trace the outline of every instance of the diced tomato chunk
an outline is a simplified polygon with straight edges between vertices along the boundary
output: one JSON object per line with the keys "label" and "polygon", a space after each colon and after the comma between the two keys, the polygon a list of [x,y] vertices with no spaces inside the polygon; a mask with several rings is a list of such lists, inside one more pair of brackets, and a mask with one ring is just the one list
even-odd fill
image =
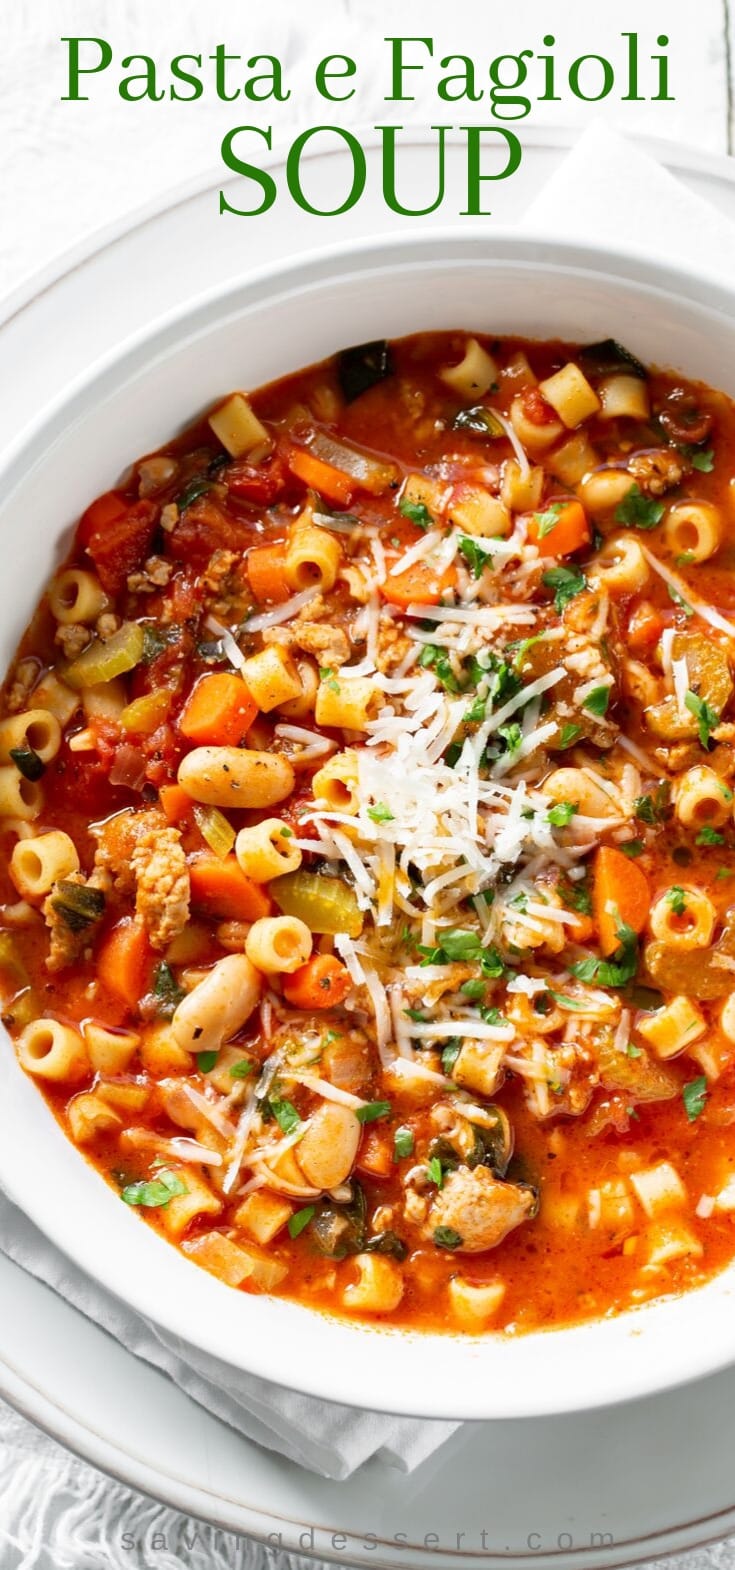
{"label": "diced tomato chunk", "polygon": [[86,533],[86,549],[94,564],[103,588],[109,595],[117,595],[125,589],[128,575],[140,569],[149,554],[157,525],[158,509],[153,502],[144,499],[127,506],[119,497],[123,510],[115,510],[111,501],[104,509],[100,506],[107,498],[100,498],[83,518],[79,528]]}

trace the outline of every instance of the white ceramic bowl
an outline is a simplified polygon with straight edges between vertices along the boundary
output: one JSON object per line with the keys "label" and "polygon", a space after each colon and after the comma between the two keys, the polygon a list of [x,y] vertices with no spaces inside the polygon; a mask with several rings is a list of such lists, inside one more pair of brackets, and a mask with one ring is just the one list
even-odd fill
{"label": "white ceramic bowl", "polygon": [[[428,329],[455,328],[590,341],[614,335],[645,360],[676,367],[735,394],[735,291],[645,260],[510,234],[453,233],[442,237],[417,235],[331,250],[198,301],[95,368],[40,418],[0,466],[0,661],[4,670],[55,563],[67,548],[71,525],[89,499],[116,481],[132,458],[155,447],[232,386],[254,387],[360,341]],[[48,1237],[92,1276],[147,1317],[227,1363],[291,1388],[360,1407],[429,1417],[506,1418],[579,1410],[645,1394],[706,1374],[735,1360],[735,1267],[696,1292],[599,1323],[513,1338],[422,1335],[350,1324],[283,1301],[235,1293],[186,1260],[122,1204],[60,1132],[35,1086],[20,1072],[7,1038],[0,1053],[0,1183]]]}

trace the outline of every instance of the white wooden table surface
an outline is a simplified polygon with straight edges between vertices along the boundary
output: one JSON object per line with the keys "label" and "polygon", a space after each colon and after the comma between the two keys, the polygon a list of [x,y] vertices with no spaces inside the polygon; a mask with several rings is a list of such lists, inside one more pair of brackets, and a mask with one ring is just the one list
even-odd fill
{"label": "white wooden table surface", "polygon": [[[600,51],[616,63],[622,56],[621,34],[636,29],[651,51],[662,25],[670,37],[672,103],[608,103],[603,113],[622,130],[668,137],[713,152],[734,152],[733,78],[735,54],[735,0],[667,0],[666,6],[641,6],[638,0],[563,0],[553,8],[544,0],[515,0],[512,7],[489,6],[482,0],[402,0],[399,9],[392,0],[273,0],[265,7],[235,6],[230,0],[68,0],[3,0],[0,66],[0,295],[21,285],[27,276],[96,229],[186,180],[216,169],[223,132],[241,119],[272,125],[275,142],[310,124],[339,121],[361,127],[399,118],[407,125],[427,125],[438,119],[433,77],[417,78],[415,104],[384,105],[388,76],[385,34],[433,35],[436,55],[465,52],[481,63],[508,50],[543,49],[542,37],[552,29],[559,62]],[[72,1459],[0,1403],[0,1570],[143,1570],[143,1559],[113,1550],[122,1516],[151,1533],[156,1526],[168,1544],[180,1540],[175,1515],[127,1492]],[[66,62],[60,36],[102,36],[111,43],[116,61],[127,54],[148,53],[164,64],[176,52],[208,53],[218,41],[244,56],[276,52],[285,64],[290,100],[262,109],[207,100],[192,104],[125,104],[118,95],[115,67],[93,82],[88,104],[63,103]],[[254,1570],[286,1561],[243,1541],[200,1530],[201,1559],[188,1554],[186,1562],[166,1548],[144,1562],[157,1570],[188,1570],[200,1564]],[[340,51],[359,61],[355,98],[341,109],[318,102],[308,71],[323,54]],[[530,125],[580,125],[602,112],[599,106],[572,102],[567,94],[562,102],[535,107]],[[687,1570],[735,1570],[735,1539],[680,1559]],[[488,122],[488,105],[441,107],[445,123]],[[84,1504],[99,1499],[91,1518]],[[37,1486],[38,1506],[26,1502]]]}

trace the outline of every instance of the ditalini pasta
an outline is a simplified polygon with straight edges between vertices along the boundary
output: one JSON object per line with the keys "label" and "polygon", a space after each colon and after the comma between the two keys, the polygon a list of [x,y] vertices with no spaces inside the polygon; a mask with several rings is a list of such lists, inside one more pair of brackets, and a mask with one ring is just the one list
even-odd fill
{"label": "ditalini pasta", "polygon": [[19,1057],[73,1140],[116,1192],[193,1261],[238,1291],[286,1294],[321,1310],[466,1333],[535,1328],[596,1317],[699,1284],[735,1256],[735,701],[735,504],[735,405],[715,391],[643,366],[614,340],[581,346],[499,340],[456,332],[362,345],[258,392],[234,392],[182,437],[132,466],[128,483],[92,501],[8,674],[0,716],[0,974],[4,1019]]}

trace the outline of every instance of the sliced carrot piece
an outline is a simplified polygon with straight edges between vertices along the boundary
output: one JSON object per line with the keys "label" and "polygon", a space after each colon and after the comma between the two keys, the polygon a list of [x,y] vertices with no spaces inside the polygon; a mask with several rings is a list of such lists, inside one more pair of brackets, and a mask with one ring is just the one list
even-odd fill
{"label": "sliced carrot piece", "polygon": [[355,483],[349,475],[318,458],[304,448],[292,447],[288,450],[287,461],[289,470],[307,487],[315,490],[325,499],[341,505],[349,505],[355,490]]}
{"label": "sliced carrot piece", "polygon": [[126,1004],[131,1011],[136,1011],[140,1001],[149,989],[149,978],[152,953],[145,927],[137,918],[126,917],[109,932],[102,943],[97,955],[97,976],[103,987]]}
{"label": "sliced carrot piece", "polygon": [[213,855],[202,853],[195,856],[189,865],[192,906],[202,913],[215,919],[253,921],[270,914],[272,903],[264,888],[246,876],[242,871],[233,853],[221,859]]}
{"label": "sliced carrot piece", "polygon": [[307,1010],[328,1008],[341,1003],[349,991],[352,984],[347,968],[331,954],[317,954],[293,973],[284,977],[283,988],[285,999],[294,1007]]}
{"label": "sliced carrot piece", "polygon": [[239,745],[256,717],[258,708],[241,676],[228,672],[216,672],[204,676],[199,680],[190,695],[179,719],[179,729],[184,736],[198,745]]}
{"label": "sliced carrot piece", "polygon": [[411,604],[428,605],[437,604],[444,593],[450,590],[456,584],[456,573],[451,565],[440,572],[427,561],[419,560],[403,572],[393,576],[389,574],[380,587],[384,599],[397,607],[405,609]]}
{"label": "sliced carrot piece", "polygon": [[281,603],[289,598],[291,591],[285,579],[286,548],[284,542],[276,544],[257,546],[249,551],[246,561],[246,570],[253,595],[259,603]]}
{"label": "sliced carrot piece", "polygon": [[159,799],[161,807],[170,825],[175,826],[192,819],[193,815],[193,801],[187,792],[177,784],[168,784],[160,787],[159,792]]}
{"label": "sliced carrot piece", "polygon": [[593,869],[593,912],[601,950],[604,955],[611,955],[620,945],[619,930],[620,924],[626,924],[637,934],[641,932],[646,922],[651,904],[651,895],[648,880],[639,866],[615,847],[601,846],[596,853]]}
{"label": "sliced carrot piece", "polygon": [[357,1170],[373,1176],[382,1177],[388,1176],[393,1169],[393,1149],[391,1140],[381,1131],[371,1128],[365,1132],[356,1161]]}
{"label": "sliced carrot piece", "polygon": [[[553,503],[540,514],[535,512],[531,517],[528,531],[530,539],[539,546],[543,555],[564,556],[573,553],[589,543],[591,537],[587,516],[581,503],[575,499],[565,503]],[[556,518],[550,529],[538,519],[559,507]]]}

